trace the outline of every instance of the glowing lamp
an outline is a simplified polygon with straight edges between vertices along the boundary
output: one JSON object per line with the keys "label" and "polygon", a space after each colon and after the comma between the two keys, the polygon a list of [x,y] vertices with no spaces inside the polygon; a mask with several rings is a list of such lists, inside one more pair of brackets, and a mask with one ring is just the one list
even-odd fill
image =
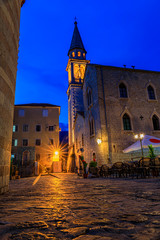
{"label": "glowing lamp", "polygon": [[140,139],[143,139],[144,138],[144,134],[140,134]]}
{"label": "glowing lamp", "polygon": [[55,155],[58,156],[59,152],[57,151],[55,151]]}
{"label": "glowing lamp", "polygon": [[102,140],[101,139],[97,139],[97,142],[99,146],[102,142]]}
{"label": "glowing lamp", "polygon": [[137,134],[134,136],[136,140],[137,138],[138,140],[138,134]]}

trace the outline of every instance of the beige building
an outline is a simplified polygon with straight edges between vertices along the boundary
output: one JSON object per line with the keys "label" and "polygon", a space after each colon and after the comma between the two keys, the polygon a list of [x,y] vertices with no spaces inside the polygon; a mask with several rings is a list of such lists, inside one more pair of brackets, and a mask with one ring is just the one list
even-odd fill
{"label": "beige building", "polygon": [[[95,156],[99,166],[103,164],[111,164],[118,161],[128,161],[137,156],[141,156],[141,152],[136,152],[129,154],[124,154],[123,150],[135,142],[134,135],[138,133],[142,133],[160,138],[160,72],[134,69],[134,67],[130,68],[124,68],[91,64],[86,59],[84,53],[86,53],[77,28],[77,23],[75,23],[75,27],[69,52],[69,59],[67,68],[68,74],[68,103],[69,125],[69,153],[68,170],[73,170],[75,166],[79,167],[79,155],[83,155],[85,160],[89,163]],[[85,66],[85,74],[81,69],[81,65]],[[156,154],[160,154],[160,151],[157,147]]]}
{"label": "beige building", "polygon": [[0,0],[0,194],[8,190],[10,169],[11,146],[12,136],[13,115],[14,109],[15,85],[16,81],[17,65],[18,53],[19,37],[20,17],[20,13],[21,7],[25,0]]}
{"label": "beige building", "polygon": [[[24,104],[22,105],[15,105],[13,127],[12,150],[12,156],[13,160],[19,167],[23,167],[25,168],[29,165],[34,165],[35,161],[39,163],[40,167],[42,170],[46,168],[51,169],[54,161],[55,164],[53,171],[61,171],[61,164],[59,161],[59,123],[60,107],[55,105],[49,104]],[[24,175],[32,175],[32,173]],[[54,169],[57,167],[59,169]]]}

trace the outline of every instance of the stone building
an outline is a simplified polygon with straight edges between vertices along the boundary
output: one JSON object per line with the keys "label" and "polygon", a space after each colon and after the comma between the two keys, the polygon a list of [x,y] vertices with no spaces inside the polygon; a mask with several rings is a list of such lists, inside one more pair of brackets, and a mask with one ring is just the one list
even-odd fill
{"label": "stone building", "polygon": [[[69,129],[69,146],[71,150],[68,170],[79,165],[79,160],[78,155],[84,155],[84,159],[89,163],[95,155],[98,165],[113,163],[119,161],[126,161],[131,160],[131,157],[140,156],[140,153],[128,154],[124,154],[123,150],[130,145],[135,142],[134,135],[141,132],[158,137],[160,137],[160,79],[160,72],[134,69],[134,67],[130,68],[124,68],[109,66],[104,66],[96,64],[91,64],[85,60],[80,60],[85,62],[85,73],[81,74],[80,67],[81,67],[78,52],[86,52],[80,38],[76,23],[71,45],[72,47],[69,51],[69,59],[68,66],[71,62],[73,65],[73,69],[70,74],[70,67],[66,67],[69,73],[68,99]],[[74,66],[79,65],[79,75],[77,81],[77,70]],[[71,158],[74,152],[74,159]],[[160,153],[157,148],[157,154]]]}
{"label": "stone building", "polygon": [[0,194],[8,190],[9,179],[10,165],[11,150],[12,132],[13,118],[14,104],[15,88],[17,68],[18,47],[19,41],[20,12],[22,4],[24,3],[24,0],[0,0]]}
{"label": "stone building", "polygon": [[[59,160],[59,123],[60,107],[55,105],[42,103],[42,104],[33,103],[31,104],[25,104],[15,105],[13,127],[12,150],[12,156],[14,164],[18,167],[20,172],[22,176],[33,175],[34,173],[34,165],[35,161],[39,163],[39,167],[43,170],[47,169],[51,171],[61,171],[61,163]],[[33,170],[29,172],[29,169]],[[26,170],[28,165],[28,170]]]}

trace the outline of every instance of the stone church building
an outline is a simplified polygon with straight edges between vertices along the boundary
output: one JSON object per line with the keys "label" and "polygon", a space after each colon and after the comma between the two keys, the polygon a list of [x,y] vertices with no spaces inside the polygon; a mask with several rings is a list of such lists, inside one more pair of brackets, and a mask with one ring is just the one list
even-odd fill
{"label": "stone church building", "polygon": [[98,165],[105,164],[111,164],[118,161],[129,161],[134,156],[140,156],[140,152],[132,154],[124,154],[123,150],[135,142],[134,135],[138,133],[142,133],[158,137],[160,137],[160,72],[135,69],[134,67],[130,68],[125,68],[110,66],[104,66],[96,64],[90,64],[90,61],[86,60],[86,53],[77,25],[76,21],[70,48],[68,53],[69,59],[67,67],[68,75],[68,104],[69,126],[69,149],[68,170],[72,170],[75,166],[79,167],[79,155],[83,155],[85,160],[89,163],[95,155]]}

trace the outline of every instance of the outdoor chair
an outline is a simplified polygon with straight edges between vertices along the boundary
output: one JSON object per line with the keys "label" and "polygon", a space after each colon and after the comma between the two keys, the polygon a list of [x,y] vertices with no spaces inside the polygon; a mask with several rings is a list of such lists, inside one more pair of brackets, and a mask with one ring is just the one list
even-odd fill
{"label": "outdoor chair", "polygon": [[102,165],[100,168],[100,172],[99,172],[101,177],[108,177],[109,173],[109,167],[106,165]]}
{"label": "outdoor chair", "polygon": [[137,178],[138,178],[140,174],[141,178],[148,176],[149,178],[150,174],[150,162],[151,164],[150,158],[143,158],[139,160],[137,170]]}
{"label": "outdoor chair", "polygon": [[153,177],[158,177],[160,172],[160,158],[156,157],[157,158],[151,159],[151,167],[150,165],[151,172]]}
{"label": "outdoor chair", "polygon": [[124,177],[124,172],[123,163],[121,162],[118,162],[114,163],[111,169],[112,170],[113,178],[116,174],[116,178],[119,177],[121,177],[123,175]]}

